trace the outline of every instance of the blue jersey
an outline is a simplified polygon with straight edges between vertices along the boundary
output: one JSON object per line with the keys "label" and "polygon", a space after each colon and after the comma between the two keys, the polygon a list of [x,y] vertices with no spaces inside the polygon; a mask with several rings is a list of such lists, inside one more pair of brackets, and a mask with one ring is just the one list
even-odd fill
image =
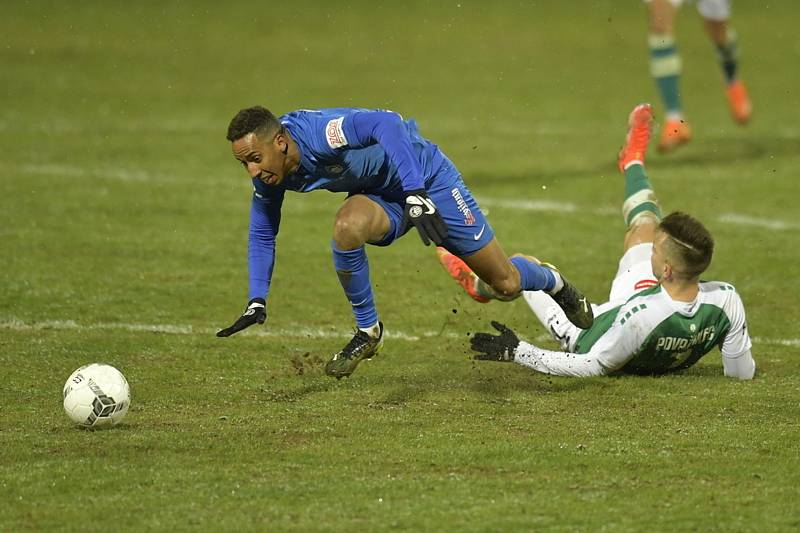
{"label": "blue jersey", "polygon": [[272,186],[253,178],[254,192],[251,209],[248,260],[250,277],[249,298],[265,297],[268,293],[274,262],[275,238],[279,228],[281,206],[285,191],[308,192],[319,189],[335,192],[374,194],[391,201],[402,201],[405,191],[428,189],[438,179],[448,179],[458,175],[453,165],[436,145],[420,135],[413,120],[404,121],[400,115],[391,111],[348,108],[335,108],[318,110],[297,110],[279,118],[300,151],[300,165],[296,172],[285,177],[280,184]]}

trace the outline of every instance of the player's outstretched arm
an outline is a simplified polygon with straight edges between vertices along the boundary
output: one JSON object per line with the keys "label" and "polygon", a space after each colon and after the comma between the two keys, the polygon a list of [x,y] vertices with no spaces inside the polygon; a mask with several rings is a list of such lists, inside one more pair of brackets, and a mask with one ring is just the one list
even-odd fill
{"label": "player's outstretched arm", "polygon": [[614,370],[604,366],[596,355],[591,353],[583,354],[546,350],[526,342],[522,341],[515,351],[515,362],[541,373],[553,375],[573,377],[592,377],[605,375]]}
{"label": "player's outstretched arm", "polygon": [[217,332],[216,337],[227,337],[255,324],[263,324],[266,320],[267,316],[265,302],[264,298],[255,298],[250,300],[243,314],[230,326]]}
{"label": "player's outstretched arm", "polygon": [[[227,337],[257,323],[262,324],[266,321],[267,316],[265,304],[270,285],[275,259],[275,241],[280,223],[280,212],[284,194],[283,190],[267,190],[264,194],[254,191],[251,205],[249,238],[248,245],[248,266],[250,282],[249,290],[251,297],[242,315],[230,326],[217,332],[217,337]],[[253,295],[265,295],[263,297]]]}
{"label": "player's outstretched arm", "polygon": [[596,354],[578,354],[545,350],[519,339],[515,333],[504,325],[493,321],[492,326],[501,333],[497,336],[489,333],[475,333],[471,340],[471,346],[477,353],[473,358],[477,360],[488,360],[504,362],[515,362],[541,373],[554,375],[580,377],[602,376],[622,366],[623,362],[612,367],[602,364]]}

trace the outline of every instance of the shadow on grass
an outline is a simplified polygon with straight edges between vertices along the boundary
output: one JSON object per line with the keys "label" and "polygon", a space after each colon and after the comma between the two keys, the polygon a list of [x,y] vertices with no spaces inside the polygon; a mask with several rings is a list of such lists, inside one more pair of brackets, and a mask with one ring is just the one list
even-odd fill
{"label": "shadow on grass", "polygon": [[284,376],[279,380],[272,378],[260,388],[258,396],[261,401],[283,403],[297,402],[319,393],[334,393],[349,389],[370,390],[372,397],[366,403],[370,408],[381,409],[403,406],[420,399],[439,396],[443,393],[456,393],[460,390],[479,396],[477,400],[489,403],[507,403],[509,397],[517,393],[534,393],[549,394],[572,393],[589,389],[602,389],[611,385],[607,378],[594,378],[584,379],[546,376],[516,365],[471,361],[467,361],[462,372],[453,373],[453,367],[429,370],[424,376],[378,375],[365,373],[341,380],[336,380],[323,375],[307,375]]}
{"label": "shadow on grass", "polygon": [[[794,156],[800,148],[800,139],[789,137],[756,137],[738,138],[721,136],[693,140],[688,146],[671,155],[658,157],[659,165],[665,168],[675,168],[690,167],[695,170],[704,165],[734,165],[743,161],[767,161],[776,156]],[[545,181],[580,179],[602,176],[616,175],[616,153],[611,153],[608,158],[588,160],[585,163],[563,168],[543,167],[537,166],[535,161],[529,166],[514,174],[504,173],[498,174],[474,173],[464,176],[467,183],[477,189],[494,184],[506,186],[514,184],[523,184],[527,186]]]}
{"label": "shadow on grass", "polygon": [[465,385],[475,392],[487,397],[504,398],[512,393],[521,392],[536,392],[544,394],[557,393],[571,393],[588,389],[601,389],[611,385],[606,378],[576,378],[549,376],[527,369],[519,367],[519,365],[503,364],[504,373],[494,372],[489,376],[485,376]]}
{"label": "shadow on grass", "polygon": [[72,430],[84,432],[114,432],[134,430],[137,429],[135,424],[121,423],[116,423],[118,424],[108,426],[90,427],[81,426],[76,424],[71,427]]}
{"label": "shadow on grass", "polygon": [[369,403],[369,407],[380,410],[384,408],[399,407],[432,391],[416,386],[407,385],[392,390],[382,398]]}
{"label": "shadow on grass", "polygon": [[286,403],[298,401],[303,399],[310,395],[323,392],[327,392],[337,387],[336,381],[330,378],[314,377],[311,383],[304,382],[294,386],[290,386],[286,387],[280,386],[273,387],[267,384],[260,389],[260,396],[264,401]]}
{"label": "shadow on grass", "polygon": [[742,138],[716,137],[706,139],[695,140],[684,149],[668,156],[659,158],[659,164],[665,168],[674,167],[692,167],[696,169],[699,165],[729,165],[744,161],[768,160],[775,156],[794,156],[800,148],[800,140],[795,138],[779,137],[766,138],[762,137]]}
{"label": "shadow on grass", "polygon": [[[669,374],[673,376],[694,377],[702,377],[704,378],[711,377],[715,378],[724,377],[722,366],[715,366],[711,364],[704,364],[700,363],[689,368],[675,373]],[[713,356],[715,352],[712,352],[705,357]]]}
{"label": "shadow on grass", "polygon": [[284,380],[280,385],[265,384],[260,390],[259,398],[267,402],[287,403],[300,401],[314,394],[341,391],[342,389],[367,388],[374,390],[374,399],[368,402],[368,406],[377,409],[401,406],[426,395],[437,392],[438,388],[435,381],[427,380],[411,383],[403,383],[403,378],[391,378],[391,384],[384,382],[378,383],[371,377],[356,377],[339,380],[325,376],[298,378],[299,383],[288,383]]}

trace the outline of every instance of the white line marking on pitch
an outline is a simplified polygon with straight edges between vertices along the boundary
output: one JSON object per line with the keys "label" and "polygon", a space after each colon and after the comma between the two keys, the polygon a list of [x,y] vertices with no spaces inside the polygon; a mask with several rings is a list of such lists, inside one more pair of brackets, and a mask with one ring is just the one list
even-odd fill
{"label": "white line marking on pitch", "polygon": [[[99,323],[82,325],[72,320],[61,321],[57,320],[28,323],[19,320],[14,319],[0,323],[0,329],[19,331],[64,330],[87,331],[109,330],[159,333],[185,335],[215,335],[217,330],[208,328],[195,328],[190,325],[156,324]],[[352,332],[331,330],[322,328],[293,328],[289,330],[265,329],[258,330],[252,329],[237,334],[244,336],[269,337],[285,337],[348,338],[352,336]],[[421,338],[438,336],[440,332],[430,331],[424,331],[414,335],[399,331],[387,331],[387,337],[418,342]],[[446,332],[443,336],[461,336]]]}
{"label": "white line marking on pitch", "polygon": [[796,230],[800,229],[800,224],[788,222],[780,220],[755,217],[737,213],[726,213],[718,217],[718,221],[734,224],[755,226],[775,230]]}
{"label": "white line marking on pitch", "polygon": [[[84,331],[117,330],[135,332],[145,332],[184,335],[204,335],[213,336],[217,330],[208,328],[195,328],[190,325],[162,324],[151,324],[99,323],[82,325],[72,320],[61,321],[57,320],[28,323],[15,319],[0,322],[0,329],[19,331],[66,330]],[[256,330],[246,330],[237,335],[258,337],[323,338],[348,338],[353,334],[344,330],[339,331],[323,328],[294,328],[287,330],[266,329]],[[466,338],[466,333],[445,332],[426,330],[415,333],[410,333],[394,330],[387,330],[387,337],[397,339],[409,341],[419,341],[423,339],[436,337],[459,338]],[[753,337],[752,341],[757,344],[763,344],[800,347],[800,338],[776,339],[760,337]],[[539,342],[550,340],[549,335],[538,335],[534,341]]]}
{"label": "white line marking on pitch", "polygon": [[[108,168],[92,168],[76,166],[47,164],[28,164],[22,166],[20,170],[26,174],[61,176],[86,176],[124,181],[145,182],[151,181],[168,182],[183,182],[188,181],[174,176],[158,176],[140,169],[130,170],[118,167]],[[486,207],[498,207],[503,209],[542,212],[575,213],[581,208],[577,205],[569,202],[542,200],[520,200],[479,197],[479,204]],[[726,213],[716,218],[720,222],[739,225],[761,227],[776,230],[800,230],[800,224],[780,220],[755,217],[739,213]],[[619,210],[608,207],[600,207],[583,211],[593,215],[606,216],[621,215]]]}
{"label": "white line marking on pitch", "polygon": [[102,167],[91,168],[79,166],[48,164],[28,164],[20,167],[20,171],[25,174],[44,175],[48,175],[57,178],[68,176],[71,177],[88,177],[102,179],[110,179],[129,182],[145,182],[158,180],[160,182],[176,182],[180,181],[174,176],[157,176],[144,170],[138,169],[131,170],[117,167],[100,168]]}
{"label": "white line marking on pitch", "polygon": [[[579,206],[570,202],[565,202],[541,200],[513,200],[483,197],[479,197],[479,205],[514,210],[545,212],[573,213],[579,210]],[[777,219],[770,219],[751,216],[739,213],[726,213],[717,217],[718,221],[729,224],[760,227],[776,230],[800,230],[800,224]],[[621,211],[606,207],[585,210],[588,214],[605,216],[612,215],[621,215]]]}

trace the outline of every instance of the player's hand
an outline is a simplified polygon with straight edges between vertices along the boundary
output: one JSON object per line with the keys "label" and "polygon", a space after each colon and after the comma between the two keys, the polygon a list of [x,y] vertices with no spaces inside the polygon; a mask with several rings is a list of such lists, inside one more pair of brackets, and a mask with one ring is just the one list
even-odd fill
{"label": "player's hand", "polygon": [[250,300],[243,314],[229,327],[221,330],[216,333],[216,337],[227,337],[257,323],[262,324],[265,322],[267,316],[264,298],[255,298]]}
{"label": "player's hand", "polygon": [[521,341],[514,332],[503,324],[492,320],[491,325],[501,334],[495,335],[488,333],[475,333],[471,339],[471,348],[478,353],[474,355],[474,360],[488,360],[506,362],[512,362],[515,358],[515,350]]}
{"label": "player's hand", "polygon": [[403,221],[403,228],[407,228],[409,224],[413,224],[417,229],[423,242],[427,247],[432,240],[436,246],[441,245],[443,241],[447,236],[447,227],[438,210],[433,202],[428,196],[424,189],[418,189],[420,190],[408,191],[405,203]]}

